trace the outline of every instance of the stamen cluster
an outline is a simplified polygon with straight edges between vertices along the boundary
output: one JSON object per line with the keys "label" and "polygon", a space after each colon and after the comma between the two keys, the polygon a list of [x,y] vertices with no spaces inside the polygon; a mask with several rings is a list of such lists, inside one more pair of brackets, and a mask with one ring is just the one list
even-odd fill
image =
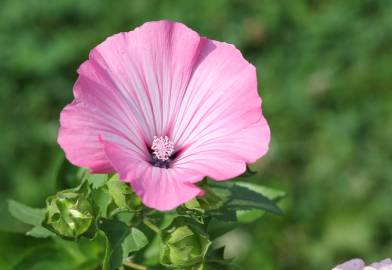
{"label": "stamen cluster", "polygon": [[175,143],[170,140],[169,140],[168,136],[159,136],[161,137],[154,136],[154,139],[151,148],[154,152],[152,153],[155,157],[157,159],[161,161],[167,161],[170,157],[174,151],[174,144]]}

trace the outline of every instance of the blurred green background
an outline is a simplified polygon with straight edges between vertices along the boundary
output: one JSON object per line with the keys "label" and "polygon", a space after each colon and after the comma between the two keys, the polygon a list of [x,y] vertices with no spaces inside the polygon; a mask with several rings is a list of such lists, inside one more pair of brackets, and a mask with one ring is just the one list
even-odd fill
{"label": "blurred green background", "polygon": [[8,270],[17,265],[21,269],[45,269],[45,261],[36,266],[29,257],[38,248],[49,254],[43,260],[57,260],[57,269],[70,269],[64,259],[85,261],[94,260],[100,255],[99,247],[86,243],[78,247],[72,243],[45,239],[35,239],[17,233],[23,229],[7,213],[6,200],[12,198],[34,206],[43,206],[45,197],[55,192],[54,174],[64,155],[56,143],[59,112],[72,98],[72,86],[76,79],[76,70],[79,64],[87,58],[89,50],[109,36],[120,31],[128,31],[144,22],[163,18],[181,21],[202,35],[235,44],[257,68],[264,112],[272,128],[272,142],[269,154],[254,166],[259,172],[254,181],[288,191],[282,206],[287,214],[283,217],[267,216],[252,225],[243,227],[230,234],[230,253],[236,255],[243,269],[268,270],[331,269],[334,264],[353,257],[361,257],[369,261],[392,257],[392,1],[359,0],[299,0],[229,1],[217,0],[195,1],[107,1],[0,0],[0,270]]}

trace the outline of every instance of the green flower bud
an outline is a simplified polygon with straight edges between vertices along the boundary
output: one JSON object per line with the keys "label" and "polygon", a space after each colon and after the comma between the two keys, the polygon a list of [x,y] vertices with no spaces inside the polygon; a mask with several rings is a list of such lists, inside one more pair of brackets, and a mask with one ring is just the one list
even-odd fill
{"label": "green flower bud", "polygon": [[204,230],[203,225],[191,219],[183,217],[179,217],[174,220],[170,226],[163,231],[161,236],[162,240],[161,255],[160,253],[161,264],[170,267],[180,269],[203,269],[203,260],[211,243],[208,236]]}
{"label": "green flower bud", "polygon": [[93,208],[91,204],[84,194],[78,193],[74,190],[65,190],[60,192],[59,192],[54,196],[49,197],[47,200],[47,211],[45,223],[46,227],[60,235],[67,238],[75,238],[86,232],[92,224],[94,220]]}

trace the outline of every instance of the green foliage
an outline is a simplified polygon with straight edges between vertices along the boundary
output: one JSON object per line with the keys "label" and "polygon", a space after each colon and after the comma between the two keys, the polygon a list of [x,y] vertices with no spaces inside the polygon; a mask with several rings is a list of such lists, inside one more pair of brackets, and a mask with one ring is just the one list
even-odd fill
{"label": "green foliage", "polygon": [[208,270],[233,270],[235,269],[238,270],[242,268],[232,263],[233,259],[227,259],[224,254],[225,252],[225,246],[222,246],[211,251],[206,258],[207,267],[205,268]]}
{"label": "green foliage", "polygon": [[139,211],[143,207],[140,200],[131,189],[129,185],[123,183],[119,180],[117,175],[115,175],[106,184],[110,195],[117,207],[121,210]]}
{"label": "green foliage", "polygon": [[54,234],[52,232],[40,225],[34,227],[29,231],[26,232],[26,235],[38,238],[46,238],[50,236],[54,236]]}
{"label": "green foliage", "polygon": [[128,255],[130,253],[138,251],[143,248],[148,244],[148,240],[144,234],[143,232],[136,228],[131,228],[129,233],[127,237],[124,240],[122,244],[123,252],[123,256],[125,259]]}
{"label": "green foliage", "polygon": [[93,189],[98,189],[102,187],[106,184],[107,184],[109,176],[106,174],[86,174],[85,176],[85,180],[91,185]]}
{"label": "green foliage", "polygon": [[27,255],[13,267],[13,270],[23,270],[27,269],[42,270],[59,269],[64,270],[68,269],[70,263],[64,260],[58,250],[52,247],[44,247],[35,249]]}
{"label": "green foliage", "polygon": [[131,252],[137,251],[144,247],[148,243],[147,239],[141,231],[135,228],[130,228],[124,223],[120,221],[103,219],[99,221],[99,227],[105,234],[106,239],[107,239],[105,255],[103,263],[103,270],[114,270],[121,266],[128,255]]}
{"label": "green foliage", "polygon": [[[210,182],[209,187],[210,191],[220,198],[223,203],[216,208],[211,210],[211,214],[214,218],[226,221],[241,221],[245,222],[257,219],[262,216],[265,211],[276,214],[281,215],[283,211],[276,205],[275,199],[281,199],[277,196],[271,196],[272,200],[263,195],[264,188],[256,185],[248,185],[241,182],[232,182],[214,183]],[[278,190],[276,194],[279,194]]]}
{"label": "green foliage", "polygon": [[19,220],[27,224],[35,226],[40,225],[44,219],[45,211],[44,209],[35,209],[18,202],[11,200],[9,202],[9,210],[12,215]]}
{"label": "green foliage", "polygon": [[15,201],[11,200],[9,202],[9,210],[13,217],[26,224],[34,226],[30,230],[26,232],[26,235],[35,237],[40,238],[45,238],[53,235],[53,233],[42,227],[42,223],[45,217],[45,209],[35,209]]}
{"label": "green foliage", "polygon": [[[148,231],[152,231],[160,237],[160,263],[168,268],[201,270],[212,265],[221,264],[231,266],[230,261],[214,258],[209,254],[210,261],[206,263],[205,258],[212,240],[236,227],[242,222],[248,222],[261,216],[258,211],[256,216],[252,211],[257,210],[269,211],[273,213],[281,213],[274,200],[281,198],[281,192],[269,190],[271,200],[262,194],[265,188],[240,182],[236,184],[224,183],[216,183],[203,181],[201,185],[205,190],[205,194],[179,206],[176,212],[166,214],[145,208],[138,197],[127,184],[120,181],[117,175],[95,175],[87,173],[80,174],[70,168],[75,173],[71,178],[79,179],[80,183],[77,187],[60,191],[55,195],[48,197],[46,209],[34,209],[14,201],[10,201],[9,207],[12,214],[21,221],[33,225],[33,229],[27,232],[29,236],[40,238],[57,235],[66,240],[79,240],[85,237],[93,241],[101,236],[105,239],[105,249],[102,261],[102,270],[114,270],[124,266],[135,266],[134,257],[144,254],[139,252],[151,241],[155,243]],[[21,267],[32,260],[34,255],[25,257],[17,263]],[[50,267],[52,263],[36,259],[38,267]],[[217,232],[218,224],[223,225],[228,219],[230,224]],[[247,212],[247,219],[236,214],[241,211]],[[166,222],[171,221],[167,226],[161,222],[166,218]],[[215,224],[215,233],[211,228],[210,224]],[[151,261],[145,252],[146,261]],[[147,229],[147,235],[142,231]],[[68,173],[61,168],[61,172]]]}

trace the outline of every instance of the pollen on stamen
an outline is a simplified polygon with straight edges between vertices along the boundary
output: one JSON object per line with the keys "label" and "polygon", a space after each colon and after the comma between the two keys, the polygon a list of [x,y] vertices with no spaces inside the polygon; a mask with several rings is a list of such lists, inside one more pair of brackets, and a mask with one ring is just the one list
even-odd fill
{"label": "pollen on stamen", "polygon": [[151,148],[153,150],[152,154],[156,157],[155,158],[161,161],[167,161],[170,157],[174,151],[174,142],[170,140],[168,136],[159,136],[161,137],[154,136],[154,140],[153,140]]}

